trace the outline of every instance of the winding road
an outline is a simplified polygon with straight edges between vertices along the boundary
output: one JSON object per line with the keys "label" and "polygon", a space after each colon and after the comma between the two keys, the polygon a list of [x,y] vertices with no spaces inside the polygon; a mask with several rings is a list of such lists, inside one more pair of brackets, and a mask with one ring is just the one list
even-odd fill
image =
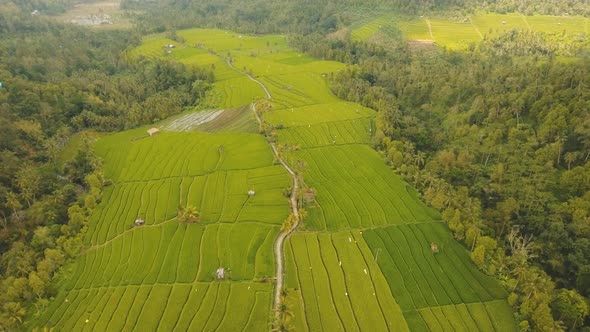
{"label": "winding road", "polygon": [[[284,268],[283,245],[286,239],[298,226],[300,222],[300,217],[297,202],[297,197],[299,189],[299,182],[295,173],[281,157],[274,142],[269,143],[276,158],[290,175],[293,181],[293,186],[290,199],[292,213],[296,219],[296,221],[289,230],[282,230],[277,238],[274,247],[274,252],[276,259],[276,287],[274,297],[274,302],[275,316],[278,316],[279,312],[278,309],[281,303],[281,298],[280,294],[284,283]],[[259,84],[266,94],[268,100],[272,100],[272,95],[264,84],[249,74],[241,71],[234,67],[229,59],[226,62],[231,69],[247,75],[249,79]],[[262,121],[256,109],[256,105],[254,102],[250,105],[259,125],[262,125]]]}

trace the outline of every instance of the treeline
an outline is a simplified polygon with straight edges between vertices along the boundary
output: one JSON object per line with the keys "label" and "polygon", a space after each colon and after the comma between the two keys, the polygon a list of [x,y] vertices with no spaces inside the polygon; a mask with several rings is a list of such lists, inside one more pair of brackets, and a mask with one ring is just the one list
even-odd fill
{"label": "treeline", "polygon": [[538,14],[553,15],[581,15],[586,16],[590,15],[590,2],[586,0],[507,0],[477,0],[476,4],[484,7],[496,12],[501,13],[519,12],[528,15]]}
{"label": "treeline", "polygon": [[226,0],[199,1],[195,0],[122,0],[122,7],[126,9],[140,9],[144,12],[137,21],[139,31],[152,33],[197,26],[202,27],[214,27],[237,30],[248,33],[293,33],[305,35],[316,32],[331,32],[350,25],[352,16],[357,16],[358,12],[376,12],[382,10],[411,15],[422,15],[430,13],[467,13],[482,9],[500,13],[513,12],[520,12],[527,15],[540,14],[565,15],[590,15],[590,6],[587,0],[571,0],[567,1],[555,0],[529,0],[525,1],[505,0],[376,0],[369,1],[349,0],[288,1],[284,0],[273,1],[263,0],[246,1]]}
{"label": "treeline", "polygon": [[0,9],[0,123],[0,331],[22,330],[25,317],[33,317],[45,307],[56,291],[53,287],[57,278],[61,278],[60,267],[81,252],[88,215],[100,200],[104,183],[99,162],[93,155],[90,142],[85,142],[67,161],[62,158],[63,148],[76,132],[91,129],[97,131],[115,131],[155,122],[199,103],[199,98],[208,92],[214,76],[210,69],[190,68],[178,63],[140,59],[129,63],[124,55],[125,49],[139,43],[138,35],[128,32],[97,32],[68,25],[61,25],[29,13],[12,4],[1,4]]}
{"label": "treeline", "polygon": [[587,56],[567,64],[545,56],[503,56],[493,47],[482,46],[465,53],[443,52],[425,54],[410,50],[402,40],[394,41],[387,51],[371,45],[316,36],[291,38],[292,45],[316,57],[348,62],[356,65],[332,78],[332,90],[339,97],[361,103],[378,111],[378,129],[375,136],[375,146],[382,152],[389,165],[421,191],[425,200],[440,211],[457,239],[463,241],[482,270],[502,281],[510,293],[509,302],[516,307],[521,330],[581,330],[589,327],[590,265],[590,60]]}
{"label": "treeline", "polygon": [[490,38],[486,38],[478,47],[484,53],[497,56],[534,56],[553,57],[557,56],[574,57],[583,57],[590,54],[590,39],[583,34],[579,35],[568,35],[564,33],[543,33],[531,30],[513,29]]}
{"label": "treeline", "polygon": [[207,2],[186,0],[166,0],[155,3],[142,1],[124,0],[122,4],[123,8],[141,8],[144,12],[136,21],[137,29],[143,33],[162,32],[166,30],[179,29],[198,26],[203,27],[231,29],[243,32],[257,34],[279,32],[284,32],[306,34],[316,31],[334,31],[340,24],[339,6],[335,2],[317,1],[279,1],[257,0],[245,2],[239,1],[216,0]]}

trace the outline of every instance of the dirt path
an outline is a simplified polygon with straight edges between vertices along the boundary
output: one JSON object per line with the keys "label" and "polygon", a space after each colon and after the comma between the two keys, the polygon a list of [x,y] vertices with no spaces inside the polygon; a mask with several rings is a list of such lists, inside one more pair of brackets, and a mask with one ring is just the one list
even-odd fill
{"label": "dirt path", "polygon": [[[279,314],[278,309],[281,303],[281,299],[280,295],[284,282],[284,268],[283,245],[286,239],[298,226],[300,221],[300,217],[297,204],[297,197],[299,189],[299,182],[295,173],[280,156],[275,143],[271,142],[270,145],[275,156],[280,163],[290,175],[293,181],[293,186],[290,198],[291,210],[296,219],[296,221],[289,230],[282,230],[277,238],[274,247],[274,252],[276,259],[276,287],[274,297],[274,307],[276,317]],[[266,94],[268,99],[272,99],[272,95],[264,84],[250,75],[239,70],[232,65],[231,61],[226,61],[229,67],[247,76],[251,80],[259,84]],[[259,125],[262,125],[262,120],[257,112],[255,102],[251,106]]]}
{"label": "dirt path", "polygon": [[427,18],[425,18],[426,24],[427,24],[430,37],[433,40],[435,40],[432,32],[432,29],[430,20]]}
{"label": "dirt path", "polygon": [[[249,79],[259,84],[264,91],[267,96],[268,99],[272,99],[272,95],[264,84],[249,74],[243,72],[234,67],[230,60],[227,60],[226,62],[230,68],[231,68],[236,71],[246,75]],[[260,119],[258,119],[259,121],[260,124]]]}
{"label": "dirt path", "polygon": [[475,25],[471,19],[471,17],[468,17],[468,19],[471,25],[476,31],[479,35],[481,39],[484,39],[484,37],[482,33],[480,32],[479,28]]}
{"label": "dirt path", "polygon": [[[280,156],[276,147],[275,143],[270,143],[270,145],[276,158],[287,171],[293,179],[293,187],[290,198],[291,208],[292,212],[296,219],[296,221],[290,229],[281,231],[275,243],[274,250],[276,261],[276,285],[274,303],[275,315],[279,314],[278,309],[281,303],[280,293],[284,283],[284,268],[283,245],[286,238],[298,227],[300,220],[297,202],[297,195],[299,188],[299,182],[295,173],[284,161]],[[252,109],[259,124],[263,123],[257,112],[255,104],[252,104]]]}

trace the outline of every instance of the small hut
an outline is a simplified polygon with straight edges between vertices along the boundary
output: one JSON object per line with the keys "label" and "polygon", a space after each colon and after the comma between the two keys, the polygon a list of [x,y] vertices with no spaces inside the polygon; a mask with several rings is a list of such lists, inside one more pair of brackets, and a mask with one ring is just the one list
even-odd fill
{"label": "small hut", "polygon": [[149,136],[154,136],[156,135],[161,131],[157,128],[151,128],[147,130],[147,132]]}
{"label": "small hut", "polygon": [[315,192],[312,188],[308,188],[304,191],[303,196],[303,201],[307,204],[313,203],[315,200]]}
{"label": "small hut", "polygon": [[140,218],[139,218],[137,219],[136,219],[134,223],[136,227],[137,226],[141,226],[145,224],[145,220]]}
{"label": "small hut", "polygon": [[217,269],[216,273],[216,277],[218,280],[222,280],[225,279],[225,269],[222,267],[221,267]]}
{"label": "small hut", "polygon": [[251,190],[248,191],[248,196],[252,197],[253,196],[255,195],[255,191],[251,189]]}
{"label": "small hut", "polygon": [[506,25],[508,23],[506,21],[502,21],[502,25]]}
{"label": "small hut", "polygon": [[439,249],[438,244],[433,242],[432,244],[431,242],[431,250],[433,254],[435,254],[439,252]]}

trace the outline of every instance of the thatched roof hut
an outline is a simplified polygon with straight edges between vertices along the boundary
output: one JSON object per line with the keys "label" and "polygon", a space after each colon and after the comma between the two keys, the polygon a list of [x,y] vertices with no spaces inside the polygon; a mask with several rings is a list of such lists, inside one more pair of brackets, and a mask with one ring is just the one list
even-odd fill
{"label": "thatched roof hut", "polygon": [[161,131],[157,128],[151,128],[147,130],[147,132],[149,136],[153,136],[159,133]]}

